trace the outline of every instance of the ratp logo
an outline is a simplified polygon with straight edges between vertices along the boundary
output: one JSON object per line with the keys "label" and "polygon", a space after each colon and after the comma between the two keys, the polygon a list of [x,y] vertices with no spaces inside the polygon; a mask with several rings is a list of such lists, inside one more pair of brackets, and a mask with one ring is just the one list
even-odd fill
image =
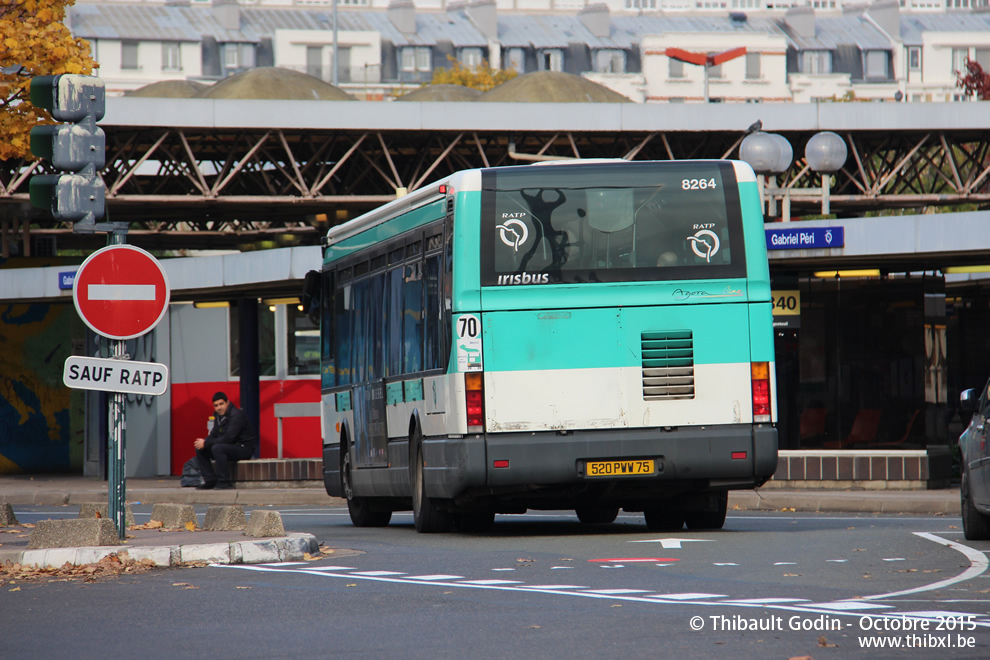
{"label": "ratp logo", "polygon": [[514,251],[518,251],[519,247],[526,243],[528,236],[528,227],[522,221],[515,219],[510,219],[496,226],[499,232],[500,240],[509,247],[513,247]]}
{"label": "ratp logo", "polygon": [[687,240],[691,241],[691,249],[699,258],[704,258],[710,263],[712,257],[719,251],[720,243],[718,236],[713,232],[707,229],[704,229],[697,232],[692,236],[688,236]]}

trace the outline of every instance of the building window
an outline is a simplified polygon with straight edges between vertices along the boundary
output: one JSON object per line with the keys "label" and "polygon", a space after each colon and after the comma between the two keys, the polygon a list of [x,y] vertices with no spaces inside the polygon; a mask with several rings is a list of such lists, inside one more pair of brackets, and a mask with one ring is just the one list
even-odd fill
{"label": "building window", "polygon": [[429,47],[415,47],[409,46],[401,49],[401,70],[405,72],[412,72],[416,71],[427,72],[432,71],[431,50]]}
{"label": "building window", "polygon": [[162,71],[181,71],[180,46],[178,42],[162,42]]}
{"label": "building window", "polygon": [[229,43],[222,45],[223,57],[223,67],[228,70],[235,69],[239,66],[239,54],[237,44]]}
{"label": "building window", "polygon": [[460,52],[460,64],[464,67],[470,69],[476,69],[480,67],[482,63],[482,49],[477,47],[469,47],[467,48],[462,48]]}
{"label": "building window", "polygon": [[301,305],[288,305],[286,309],[287,313],[287,333],[288,345],[287,350],[288,364],[287,375],[314,375],[320,373],[320,330],[318,324],[309,316],[300,309]]}
{"label": "building window", "polygon": [[990,49],[985,49],[977,48],[975,51],[975,57],[973,58],[981,67],[985,73],[990,72]]}
{"label": "building window", "polygon": [[951,53],[952,71],[954,73],[958,72],[964,75],[967,71],[966,61],[969,56],[969,52],[968,48],[953,48]]}
{"label": "building window", "polygon": [[322,79],[323,77],[323,68],[322,64],[323,50],[323,46],[306,46],[306,74]]}
{"label": "building window", "polygon": [[762,78],[761,61],[761,53],[746,53],[746,68],[745,77],[749,80],[758,80]]}
{"label": "building window", "polygon": [[521,74],[525,73],[525,52],[523,48],[507,48],[506,60],[507,68],[514,70],[518,73]]}
{"label": "building window", "polygon": [[135,70],[139,69],[138,49],[139,45],[138,42],[129,41],[125,41],[120,45],[122,46],[121,59],[121,68],[125,70]]}
{"label": "building window", "polygon": [[623,50],[613,49],[599,49],[594,51],[594,71],[600,73],[625,73],[626,65],[626,55]]}
{"label": "building window", "polygon": [[808,74],[830,74],[832,71],[832,55],[831,51],[805,51],[801,53],[801,72]]}
{"label": "building window", "polygon": [[721,64],[708,67],[708,74],[710,79],[719,79],[723,78],[722,65]]}
{"label": "building window", "polygon": [[910,71],[921,71],[921,47],[910,47],[908,50],[908,66]]}
{"label": "building window", "polygon": [[540,70],[553,71],[563,71],[563,52],[559,49],[547,49],[542,51],[541,50],[540,65]]}
{"label": "building window", "polygon": [[682,61],[672,58],[668,58],[668,75],[670,79],[681,79],[685,77],[684,70],[684,64]]}
{"label": "building window", "polygon": [[887,79],[888,75],[888,63],[889,53],[886,51],[872,50],[865,53],[864,73],[867,80]]}
{"label": "building window", "polygon": [[[259,376],[276,376],[275,320],[275,312],[273,308],[267,305],[259,304],[257,308],[258,320]],[[240,332],[239,307],[235,304],[229,308],[229,320],[230,376],[239,377],[240,355]]]}

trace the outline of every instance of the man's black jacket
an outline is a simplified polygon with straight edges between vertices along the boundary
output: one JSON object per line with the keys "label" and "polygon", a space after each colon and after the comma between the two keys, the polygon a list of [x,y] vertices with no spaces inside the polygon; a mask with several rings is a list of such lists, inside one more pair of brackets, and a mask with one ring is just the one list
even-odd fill
{"label": "man's black jacket", "polygon": [[212,429],[205,442],[205,447],[210,447],[216,444],[239,444],[243,446],[254,448],[256,444],[256,434],[244,412],[230,403],[226,415],[218,416]]}

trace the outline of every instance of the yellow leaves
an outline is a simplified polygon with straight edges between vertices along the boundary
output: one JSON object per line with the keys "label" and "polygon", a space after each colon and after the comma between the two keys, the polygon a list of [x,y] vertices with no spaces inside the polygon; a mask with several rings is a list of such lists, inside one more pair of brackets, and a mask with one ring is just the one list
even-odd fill
{"label": "yellow leaves", "polygon": [[32,126],[51,122],[47,112],[32,106],[29,101],[28,86],[32,77],[65,73],[90,74],[95,67],[89,44],[84,40],[75,38],[64,24],[65,6],[73,4],[73,0],[15,0],[14,4],[6,1],[0,20],[0,104],[5,109],[0,115],[0,161],[13,158],[30,157],[28,136]]}
{"label": "yellow leaves", "polygon": [[188,531],[195,531],[197,527],[196,523],[192,521],[187,521],[185,524],[185,529]]}
{"label": "yellow leaves", "polygon": [[482,60],[481,65],[475,68],[464,67],[453,57],[448,55],[448,59],[451,63],[450,68],[440,68],[434,69],[431,84],[456,84],[483,91],[487,91],[498,85],[514,78],[518,75],[515,70],[501,70],[493,69],[486,60]]}

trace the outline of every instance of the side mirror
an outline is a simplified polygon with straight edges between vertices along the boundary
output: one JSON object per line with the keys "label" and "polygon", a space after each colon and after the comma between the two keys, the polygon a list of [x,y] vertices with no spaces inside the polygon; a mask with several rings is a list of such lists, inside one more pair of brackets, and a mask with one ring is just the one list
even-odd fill
{"label": "side mirror", "polygon": [[970,412],[974,412],[977,410],[978,406],[979,397],[975,389],[967,389],[960,393],[960,406],[963,411]]}

